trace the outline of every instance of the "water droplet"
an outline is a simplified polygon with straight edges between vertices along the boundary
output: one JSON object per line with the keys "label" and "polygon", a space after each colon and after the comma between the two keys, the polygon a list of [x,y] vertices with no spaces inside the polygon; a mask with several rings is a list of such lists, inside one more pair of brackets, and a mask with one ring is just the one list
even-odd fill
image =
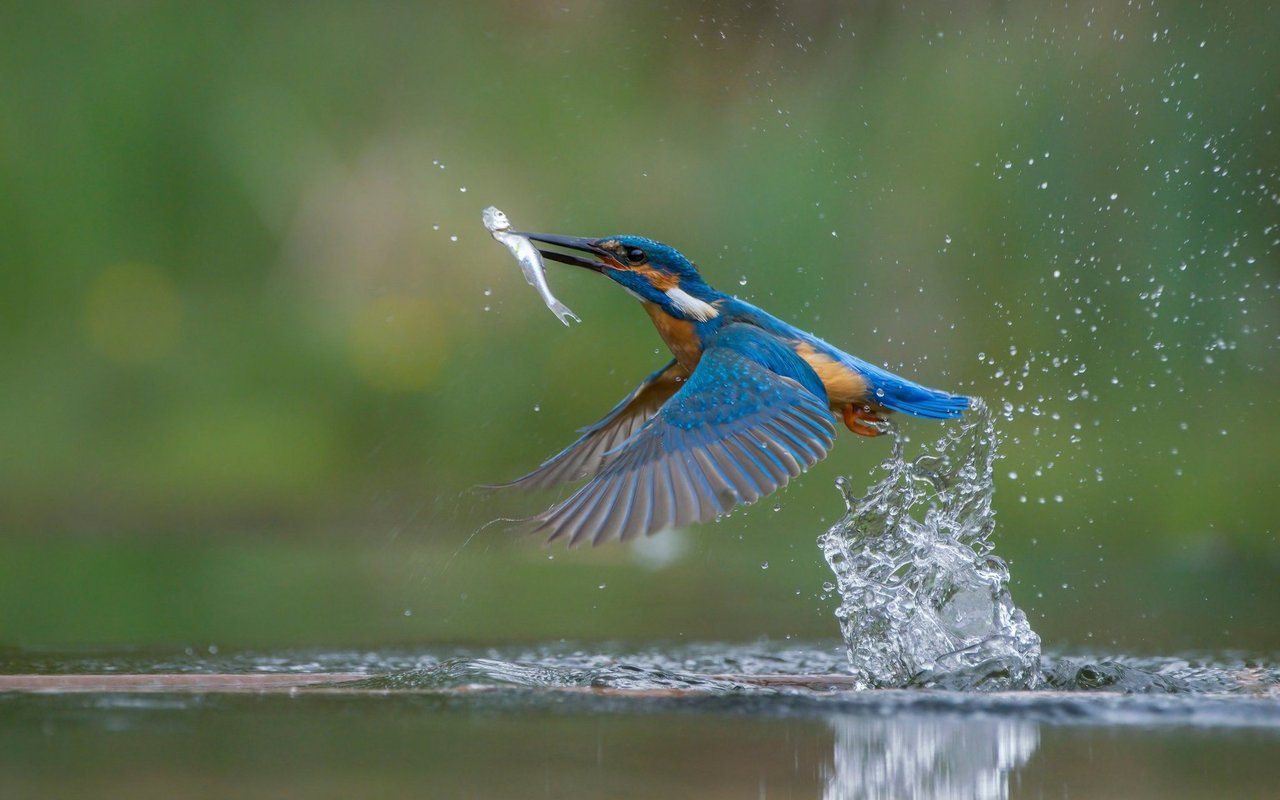
{"label": "water droplet", "polygon": [[412,609],[406,608],[403,612],[403,616],[407,617],[411,617],[413,613]]}
{"label": "water droplet", "polygon": [[760,566],[762,570],[767,570],[769,567],[769,562],[767,561],[763,561]]}
{"label": "water droplet", "polygon": [[748,283],[748,279],[745,275],[740,277],[738,282],[740,286],[746,286]]}

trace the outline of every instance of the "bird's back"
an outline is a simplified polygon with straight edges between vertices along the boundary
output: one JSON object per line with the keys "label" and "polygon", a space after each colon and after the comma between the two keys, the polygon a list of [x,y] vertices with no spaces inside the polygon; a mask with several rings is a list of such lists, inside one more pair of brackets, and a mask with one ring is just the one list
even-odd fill
{"label": "bird's back", "polygon": [[969,397],[929,388],[847,353],[810,333],[788,323],[749,303],[734,298],[725,303],[725,317],[751,323],[792,344],[800,355],[813,366],[826,387],[833,406],[846,402],[867,402],[910,415],[933,419],[957,419],[970,405]]}

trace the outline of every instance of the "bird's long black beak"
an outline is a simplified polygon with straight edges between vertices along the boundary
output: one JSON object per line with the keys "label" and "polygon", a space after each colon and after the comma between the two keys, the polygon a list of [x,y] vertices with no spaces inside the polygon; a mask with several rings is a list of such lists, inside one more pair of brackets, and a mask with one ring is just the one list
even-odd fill
{"label": "bird's long black beak", "polygon": [[[546,243],[559,247],[588,253],[598,256],[612,256],[609,252],[597,246],[594,240],[583,237],[574,237],[521,231],[516,233],[536,242]],[[588,259],[572,254],[538,248],[544,258],[601,272],[606,265],[597,260]]]}

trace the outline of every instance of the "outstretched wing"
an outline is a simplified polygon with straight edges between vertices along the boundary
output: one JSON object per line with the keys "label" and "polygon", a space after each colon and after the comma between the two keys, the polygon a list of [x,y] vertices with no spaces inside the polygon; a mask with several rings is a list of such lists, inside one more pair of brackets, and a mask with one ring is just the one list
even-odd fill
{"label": "outstretched wing", "polygon": [[506,484],[481,487],[490,490],[513,488],[529,491],[548,489],[597,474],[607,459],[607,455],[639,430],[679,388],[690,374],[673,359],[667,365],[651,374],[599,421],[580,431],[584,434],[561,452],[547,460],[532,472]]}
{"label": "outstretched wing", "polygon": [[727,326],[708,344],[694,373],[649,422],[612,454],[598,475],[569,498],[530,520],[534,532],[546,532],[551,540],[567,537],[571,545],[583,540],[599,543],[615,536],[622,539],[715,518],[739,504],[749,504],[773,492],[825,456],[834,441],[835,427],[820,381],[808,365],[771,335],[745,323]]}

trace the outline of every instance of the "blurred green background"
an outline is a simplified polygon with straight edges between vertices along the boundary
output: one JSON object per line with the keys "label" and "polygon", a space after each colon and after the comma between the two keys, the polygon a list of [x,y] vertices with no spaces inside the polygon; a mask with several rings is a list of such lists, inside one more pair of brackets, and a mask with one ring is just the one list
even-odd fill
{"label": "blurred green background", "polygon": [[[816,536],[843,512],[836,476],[865,485],[888,444],[844,435],[830,458],[779,496],[717,523],[631,545],[565,551],[478,527],[493,517],[536,511],[553,499],[474,495],[469,487],[518,476],[569,441],[665,358],[645,315],[609,282],[551,264],[551,286],[584,320],[563,329],[480,225],[480,208],[497,203],[522,227],[574,235],[645,234],[682,248],[713,282],[865,358],[1007,409],[997,492],[997,552],[1011,560],[1015,594],[1050,647],[1132,652],[1280,647],[1277,417],[1280,17],[1268,3],[1003,4],[696,3],[665,8],[606,2],[419,4],[137,3],[9,3],[0,31],[0,644],[263,646],[622,638],[754,639],[837,635]],[[906,422],[917,447],[939,435],[937,423]]]}

